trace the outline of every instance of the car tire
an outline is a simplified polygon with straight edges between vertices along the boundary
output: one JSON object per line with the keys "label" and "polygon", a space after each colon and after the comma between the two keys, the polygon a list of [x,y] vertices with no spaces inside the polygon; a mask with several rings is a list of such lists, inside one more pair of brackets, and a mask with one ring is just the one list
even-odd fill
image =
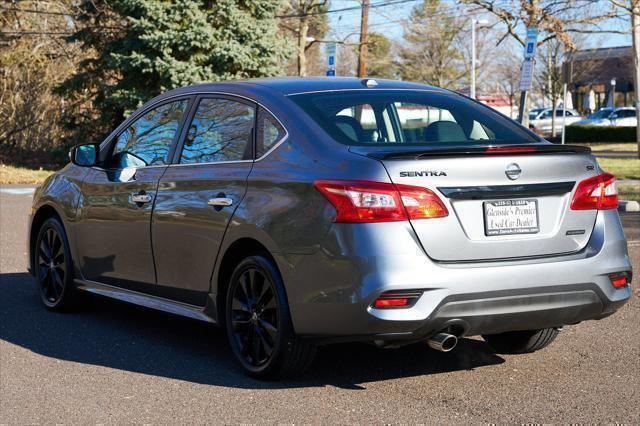
{"label": "car tire", "polygon": [[34,248],[34,271],[41,299],[46,308],[55,311],[66,311],[73,307],[77,299],[77,292],[74,282],[74,269],[67,237],[63,226],[57,218],[49,218],[40,227]]}
{"label": "car tire", "polygon": [[226,295],[225,320],[228,339],[234,356],[249,375],[262,379],[277,379],[304,372],[312,363],[316,350],[316,346],[303,340],[294,333],[287,300],[282,279],[273,261],[264,255],[253,255],[242,260],[236,267],[231,277]]}
{"label": "car tire", "polygon": [[498,334],[482,335],[485,340],[497,353],[510,354],[520,354],[534,352],[544,348],[553,342],[559,333],[559,328],[548,328],[539,330],[518,331],[508,332]]}

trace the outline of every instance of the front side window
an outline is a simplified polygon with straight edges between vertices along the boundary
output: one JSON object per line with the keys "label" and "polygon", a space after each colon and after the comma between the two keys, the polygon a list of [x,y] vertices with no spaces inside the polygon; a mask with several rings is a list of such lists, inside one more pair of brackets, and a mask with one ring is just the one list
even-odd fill
{"label": "front side window", "polygon": [[373,89],[307,93],[290,96],[304,111],[337,141],[347,145],[374,146],[412,145],[417,146],[439,144],[483,145],[539,142],[538,138],[530,133],[515,122],[501,115],[490,108],[459,95],[448,93],[424,91],[382,90]]}
{"label": "front side window", "polygon": [[188,164],[243,160],[252,158],[252,140],[255,117],[255,107],[233,100],[218,98],[205,98],[200,101],[192,121],[189,126],[181,155],[180,164]]}
{"label": "front side window", "polygon": [[168,156],[170,148],[188,104],[188,100],[181,100],[162,105],[147,112],[133,123],[122,133],[118,137],[110,161],[110,167],[118,168],[139,167],[165,165],[169,162]]}

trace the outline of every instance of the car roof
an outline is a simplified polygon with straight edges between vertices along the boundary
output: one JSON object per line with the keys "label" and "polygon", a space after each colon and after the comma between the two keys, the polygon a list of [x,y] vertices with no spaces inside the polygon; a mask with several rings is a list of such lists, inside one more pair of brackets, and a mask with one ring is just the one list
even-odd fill
{"label": "car roof", "polygon": [[417,83],[384,79],[344,77],[288,77],[282,78],[247,80],[246,83],[258,85],[279,91],[286,95],[321,91],[344,90],[373,89],[398,89],[429,90],[444,91],[444,89],[437,88],[429,85]]}
{"label": "car roof", "polygon": [[[429,90],[445,93],[451,91],[424,84],[391,80],[367,78],[363,79],[351,77],[284,77],[280,78],[268,78],[209,83],[200,84],[176,89],[166,93],[161,96],[192,93],[204,91],[227,91],[231,93],[238,91],[247,91],[251,92],[261,88],[286,96],[295,94],[324,91],[370,89]],[[375,81],[375,86],[367,85],[367,81]]]}

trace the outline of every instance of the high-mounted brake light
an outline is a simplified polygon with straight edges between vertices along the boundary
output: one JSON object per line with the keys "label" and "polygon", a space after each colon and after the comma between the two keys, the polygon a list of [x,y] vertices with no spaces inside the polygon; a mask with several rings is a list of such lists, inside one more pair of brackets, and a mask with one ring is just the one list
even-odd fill
{"label": "high-mounted brake light", "polygon": [[488,147],[485,151],[485,153],[490,154],[516,154],[536,152],[538,150],[534,147]]}
{"label": "high-mounted brake light", "polygon": [[618,206],[618,197],[615,182],[615,178],[612,174],[604,173],[597,176],[581,181],[576,188],[571,204],[571,210],[599,210],[616,209]]}
{"label": "high-mounted brake light", "polygon": [[315,186],[328,200],[336,208],[336,216],[333,222],[350,223],[387,222],[444,217],[448,215],[448,210],[436,194],[425,188],[407,185],[397,185],[390,183],[363,181],[322,180],[315,182]]}

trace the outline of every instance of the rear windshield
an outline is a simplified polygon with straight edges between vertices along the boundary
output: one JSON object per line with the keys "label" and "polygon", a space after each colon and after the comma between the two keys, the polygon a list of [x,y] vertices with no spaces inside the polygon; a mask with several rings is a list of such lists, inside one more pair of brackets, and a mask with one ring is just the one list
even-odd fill
{"label": "rear windshield", "polygon": [[391,90],[359,90],[351,91],[318,92],[289,96],[296,103],[337,141],[347,145],[370,146],[388,146],[394,144],[421,146],[446,143],[476,145],[517,144],[538,142],[540,141],[512,120],[497,113],[490,108],[459,95],[445,93]]}

